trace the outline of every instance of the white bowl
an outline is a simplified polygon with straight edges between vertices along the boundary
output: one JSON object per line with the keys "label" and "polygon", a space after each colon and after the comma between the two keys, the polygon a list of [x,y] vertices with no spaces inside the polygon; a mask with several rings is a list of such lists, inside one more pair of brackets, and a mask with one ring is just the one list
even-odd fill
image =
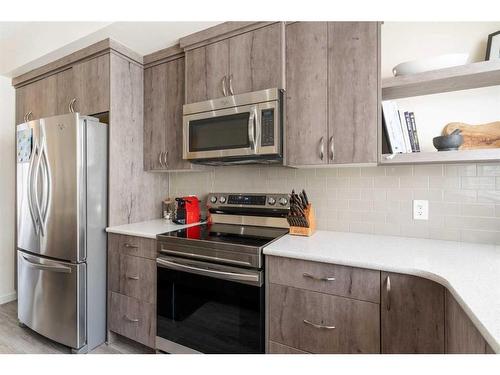
{"label": "white bowl", "polygon": [[452,54],[448,54],[406,62],[399,64],[393,68],[392,73],[396,76],[406,75],[420,73],[428,71],[441,69],[449,67],[464,65],[467,61],[469,57],[469,53],[456,53]]}

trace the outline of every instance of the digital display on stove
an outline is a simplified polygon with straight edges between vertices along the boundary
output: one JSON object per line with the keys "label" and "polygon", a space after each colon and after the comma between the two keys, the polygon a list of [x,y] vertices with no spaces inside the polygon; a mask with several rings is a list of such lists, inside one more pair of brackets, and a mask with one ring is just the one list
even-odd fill
{"label": "digital display on stove", "polygon": [[266,202],[266,196],[264,195],[260,196],[256,196],[252,195],[253,196],[241,195],[229,195],[228,198],[228,204],[252,205],[260,205],[265,206]]}

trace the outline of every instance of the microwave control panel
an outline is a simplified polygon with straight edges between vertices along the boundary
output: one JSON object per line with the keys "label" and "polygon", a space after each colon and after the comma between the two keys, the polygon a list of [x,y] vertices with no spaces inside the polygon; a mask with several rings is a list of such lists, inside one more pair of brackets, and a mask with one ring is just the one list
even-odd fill
{"label": "microwave control panel", "polygon": [[261,146],[274,146],[274,109],[263,109],[261,113],[262,134],[261,141]]}

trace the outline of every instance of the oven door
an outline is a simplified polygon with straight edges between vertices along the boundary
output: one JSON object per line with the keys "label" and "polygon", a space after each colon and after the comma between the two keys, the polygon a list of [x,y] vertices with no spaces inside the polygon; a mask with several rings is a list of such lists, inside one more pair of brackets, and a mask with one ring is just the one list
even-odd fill
{"label": "oven door", "polygon": [[190,160],[205,159],[238,158],[265,155],[277,155],[281,153],[281,133],[278,101],[271,101],[252,105],[248,105],[186,115],[183,118],[183,158]]}
{"label": "oven door", "polygon": [[221,354],[238,353],[265,353],[264,337],[264,291],[262,271],[245,269],[171,257],[158,257],[157,262],[157,349],[170,353],[217,353]]}

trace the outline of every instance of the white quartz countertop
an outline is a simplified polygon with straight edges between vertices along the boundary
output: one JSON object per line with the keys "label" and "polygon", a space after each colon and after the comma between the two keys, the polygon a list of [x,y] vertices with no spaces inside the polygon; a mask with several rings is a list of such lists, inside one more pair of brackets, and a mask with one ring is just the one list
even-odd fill
{"label": "white quartz countertop", "polygon": [[449,290],[495,352],[500,354],[500,246],[425,239],[326,231],[319,231],[310,237],[303,237],[286,235],[264,248],[264,254],[386,271],[420,276],[442,284]]}
{"label": "white quartz countertop", "polygon": [[111,233],[134,236],[156,239],[157,235],[162,233],[169,232],[193,226],[201,224],[199,223],[194,223],[186,225],[182,225],[169,222],[163,219],[158,219],[154,220],[116,226],[106,228],[106,232]]}

